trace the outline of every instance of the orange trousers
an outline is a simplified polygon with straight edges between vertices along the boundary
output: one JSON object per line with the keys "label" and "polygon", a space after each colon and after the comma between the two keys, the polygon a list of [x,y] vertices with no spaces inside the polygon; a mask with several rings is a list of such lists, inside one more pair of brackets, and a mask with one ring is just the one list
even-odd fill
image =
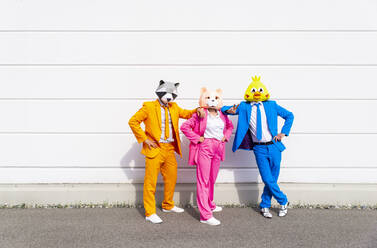
{"label": "orange trousers", "polygon": [[162,203],[162,208],[169,210],[174,207],[174,203],[173,198],[177,177],[177,162],[175,156],[174,144],[169,143],[160,143],[159,153],[155,158],[150,158],[146,157],[145,170],[144,184],[143,193],[143,198],[145,211],[145,215],[149,216],[156,213],[156,207],[155,196],[157,180],[159,172],[162,174],[164,183],[164,199]]}

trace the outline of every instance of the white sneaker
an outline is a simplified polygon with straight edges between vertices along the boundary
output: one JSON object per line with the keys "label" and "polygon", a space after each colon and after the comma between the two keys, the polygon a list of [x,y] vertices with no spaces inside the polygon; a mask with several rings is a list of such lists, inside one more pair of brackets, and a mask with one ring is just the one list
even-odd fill
{"label": "white sneaker", "polygon": [[278,215],[279,217],[283,217],[287,215],[288,209],[288,207],[289,203],[284,204],[286,205],[281,205]]}
{"label": "white sneaker", "polygon": [[185,211],[183,210],[185,209],[174,206],[173,208],[169,210],[163,209],[161,210],[164,212],[170,212],[181,213]]}
{"label": "white sneaker", "polygon": [[220,221],[213,217],[209,218],[211,219],[205,220],[200,220],[200,222],[206,224],[216,226],[216,225],[220,225],[221,223]]}
{"label": "white sneaker", "polygon": [[222,211],[222,207],[218,206],[216,206],[216,208],[211,211],[214,212],[221,212]]}
{"label": "white sneaker", "polygon": [[262,215],[266,218],[272,218],[272,214],[270,213],[269,208],[261,208],[261,210],[260,210]]}
{"label": "white sneaker", "polygon": [[163,222],[161,218],[156,214],[153,214],[145,218],[146,220],[152,222],[154,224],[159,224]]}

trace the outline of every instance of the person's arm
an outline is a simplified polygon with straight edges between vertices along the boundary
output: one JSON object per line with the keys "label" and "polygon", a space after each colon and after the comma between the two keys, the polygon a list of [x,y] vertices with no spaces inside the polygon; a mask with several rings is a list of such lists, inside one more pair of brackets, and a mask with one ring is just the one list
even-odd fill
{"label": "person's arm", "polygon": [[182,124],[180,129],[183,133],[192,143],[196,144],[200,142],[200,135],[196,134],[193,130],[197,122],[199,121],[198,118],[197,114],[194,114],[193,116]]}
{"label": "person's arm", "polygon": [[196,108],[192,110],[188,110],[180,108],[177,104],[177,106],[179,114],[179,118],[188,119],[190,119],[194,113],[197,113],[197,108]]}
{"label": "person's arm", "polygon": [[223,106],[221,109],[222,113],[226,115],[238,115],[239,113],[239,105],[241,104],[235,105],[235,104],[231,106]]}
{"label": "person's arm", "polygon": [[[278,116],[282,117],[285,121],[284,120],[284,124],[279,135],[289,136],[291,128],[293,123],[294,117],[293,113],[284,108],[277,104],[276,103],[276,108]],[[282,137],[278,137],[281,138],[278,140],[281,140]]]}
{"label": "person's arm", "polygon": [[142,122],[147,119],[148,115],[147,105],[143,104],[143,107],[136,112],[130,119],[128,123],[138,142],[141,143],[147,140],[147,136],[143,129],[140,126],[141,122]]}

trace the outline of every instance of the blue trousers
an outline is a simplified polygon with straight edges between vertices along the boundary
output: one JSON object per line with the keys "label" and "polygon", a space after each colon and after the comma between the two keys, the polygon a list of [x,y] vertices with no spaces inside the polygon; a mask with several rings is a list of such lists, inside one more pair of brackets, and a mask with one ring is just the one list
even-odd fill
{"label": "blue trousers", "polygon": [[275,145],[271,144],[272,145],[254,145],[253,149],[261,177],[265,185],[261,199],[260,208],[271,208],[271,200],[272,196],[276,199],[279,204],[284,205],[288,202],[287,197],[280,189],[277,183],[280,171],[281,153]]}

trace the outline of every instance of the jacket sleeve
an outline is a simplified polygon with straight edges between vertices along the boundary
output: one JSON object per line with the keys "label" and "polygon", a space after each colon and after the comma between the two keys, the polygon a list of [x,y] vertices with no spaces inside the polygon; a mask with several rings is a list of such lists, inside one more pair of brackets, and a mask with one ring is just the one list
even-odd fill
{"label": "jacket sleeve", "polygon": [[178,110],[179,114],[179,118],[187,119],[191,118],[194,113],[196,113],[197,109],[189,110],[183,109],[181,108],[177,105]]}
{"label": "jacket sleeve", "polygon": [[230,141],[229,140],[232,134],[233,128],[234,128],[233,125],[232,121],[227,117],[229,116],[225,116],[226,123],[225,124],[225,131],[224,136],[226,139],[226,141]]}
{"label": "jacket sleeve", "polygon": [[282,117],[285,121],[281,131],[281,133],[283,133],[287,136],[289,136],[290,131],[293,123],[294,117],[293,113],[284,108],[277,104],[276,103],[276,108],[278,116]]}
{"label": "jacket sleeve", "polygon": [[194,114],[191,118],[183,123],[180,128],[183,133],[192,143],[197,144],[200,138],[200,135],[199,135],[193,131],[194,128],[196,124],[199,121],[198,118],[197,114]]}
{"label": "jacket sleeve", "polygon": [[234,114],[227,113],[226,111],[233,107],[233,105],[229,106],[223,106],[221,109],[222,113],[225,115],[237,115],[239,114],[239,110],[240,110],[241,105],[240,103],[237,109],[236,108],[236,113]]}
{"label": "jacket sleeve", "polygon": [[142,122],[148,118],[148,112],[146,104],[144,103],[142,108],[137,111],[130,119],[128,123],[138,142],[140,143],[144,142],[147,138],[147,136],[143,129],[140,126],[141,122]]}

